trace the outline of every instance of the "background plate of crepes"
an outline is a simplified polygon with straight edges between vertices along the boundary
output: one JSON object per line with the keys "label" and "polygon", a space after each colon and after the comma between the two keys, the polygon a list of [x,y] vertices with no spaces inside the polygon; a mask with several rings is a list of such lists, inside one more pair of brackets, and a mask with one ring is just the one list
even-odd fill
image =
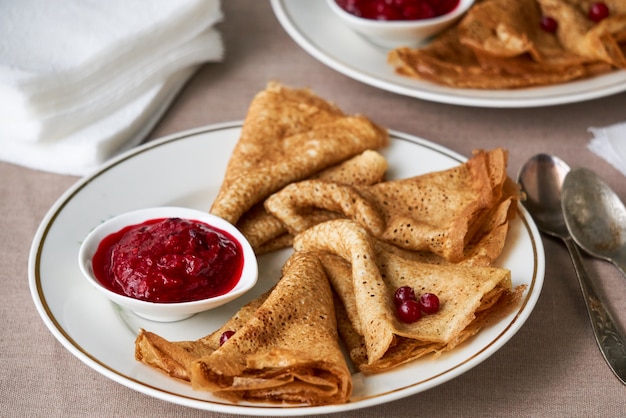
{"label": "background plate of crepes", "polygon": [[[173,341],[196,340],[219,328],[245,303],[257,297],[270,288],[279,278],[282,265],[292,252],[290,248],[259,256],[260,283],[240,300],[176,323],[159,323],[148,321],[118,308],[102,297],[82,277],[76,260],[80,242],[94,225],[119,213],[149,206],[183,206],[207,210],[217,195],[229,158],[241,132],[241,122],[211,126],[173,135],[129,151],[80,181],[63,195],[49,211],[34,240],[30,260],[30,282],[33,298],[43,320],[57,339],[78,359],[105,376],[128,387],[156,398],[199,409],[251,415],[291,416],[340,412],[388,402],[427,390],[456,377],[481,363],[503,346],[522,326],[532,311],[541,291],[544,273],[544,254],[539,234],[528,214],[519,206],[517,217],[512,221],[504,250],[495,265],[511,270],[512,286],[528,285],[521,301],[514,310],[456,348],[437,357],[427,356],[386,372],[370,375],[352,371],[353,391],[348,403],[320,406],[284,406],[268,403],[233,403],[206,392],[193,390],[187,382],[174,379],[137,361],[134,357],[134,342],[140,327]],[[463,156],[429,141],[391,130],[391,144],[381,151],[389,162],[389,178],[402,178],[457,166],[466,160]]]}
{"label": "background plate of crepes", "polygon": [[[516,73],[516,77],[501,82],[522,83],[529,78],[523,74],[529,69],[535,71],[536,80],[543,78],[552,81],[547,84],[530,87],[477,88],[470,86],[457,87],[454,83],[480,83],[481,76],[475,76],[476,68],[463,68],[470,50],[456,43],[441,42],[444,49],[416,57],[405,50],[400,54],[409,61],[418,62],[420,66],[445,80],[452,81],[448,85],[430,81],[422,74],[420,79],[399,75],[388,62],[389,50],[376,46],[357,34],[337,19],[324,1],[273,0],[272,5],[278,20],[289,35],[309,54],[338,72],[369,85],[399,94],[436,102],[480,107],[515,108],[546,106],[586,101],[626,91],[626,60],[624,56],[626,45],[626,2],[622,0],[609,1],[610,6],[622,9],[622,14],[610,24],[621,46],[621,53],[617,47],[616,65],[608,69],[606,65],[595,60],[581,62],[576,54],[565,53],[554,43],[553,34],[543,33],[539,27],[538,0],[487,0],[480,2],[495,9],[486,11],[486,18],[481,20],[472,40],[477,50],[485,53],[483,61]],[[580,27],[573,22],[563,33],[579,35],[568,40],[576,48],[584,44],[589,51],[604,53],[596,44],[599,38],[591,39],[588,26]],[[580,3],[582,8],[591,2],[584,0],[570,2],[558,0],[541,0],[547,7]],[[503,38],[520,35],[510,45],[503,45],[493,33],[501,32]],[[528,56],[544,56],[552,67],[547,70]],[[464,58],[458,64],[453,57],[452,63],[442,62],[436,58],[443,54]],[[491,83],[499,81],[498,73],[484,74],[483,81]],[[497,3],[516,10],[508,14],[499,10]],[[500,58],[516,54],[521,57],[518,61]],[[576,78],[581,71],[599,75]],[[498,54],[496,58],[488,60],[488,53]],[[554,13],[570,14],[568,9]],[[502,24],[498,29],[487,26]],[[468,60],[474,65],[474,56]],[[525,34],[526,27],[532,34]],[[562,27],[564,17],[560,17]]]}

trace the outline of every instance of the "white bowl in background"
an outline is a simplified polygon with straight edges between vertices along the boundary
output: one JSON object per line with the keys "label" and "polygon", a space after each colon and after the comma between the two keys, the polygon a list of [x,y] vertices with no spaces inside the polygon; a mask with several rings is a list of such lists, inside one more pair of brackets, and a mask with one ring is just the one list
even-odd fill
{"label": "white bowl in background", "polygon": [[459,20],[469,9],[474,4],[475,0],[460,0],[458,6],[449,13],[433,18],[409,20],[377,20],[364,18],[353,15],[339,6],[335,0],[327,0],[328,5],[335,15],[349,27],[372,43],[385,48],[410,47],[417,47],[422,45],[432,37],[449,27]]}

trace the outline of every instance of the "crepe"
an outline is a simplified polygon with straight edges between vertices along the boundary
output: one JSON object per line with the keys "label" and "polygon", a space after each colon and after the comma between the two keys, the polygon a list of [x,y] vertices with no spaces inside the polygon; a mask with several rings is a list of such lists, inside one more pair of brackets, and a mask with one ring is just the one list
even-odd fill
{"label": "crepe", "polygon": [[[475,4],[457,25],[444,32],[423,48],[398,48],[388,52],[388,63],[393,66],[398,74],[459,88],[496,89],[507,89],[549,85],[590,77],[618,68],[624,68],[624,20],[626,16],[624,0],[614,0],[610,2],[611,16],[595,25],[586,16],[590,1],[560,0],[485,0]],[[556,34],[546,32],[540,28],[539,22],[543,15],[555,18],[559,24]]]}
{"label": "crepe", "polygon": [[186,381],[190,381],[191,377],[189,369],[193,363],[199,359],[212,353],[220,347],[220,337],[225,330],[238,330],[253,316],[255,311],[262,305],[269,293],[267,293],[243,306],[237,313],[218,330],[200,339],[193,341],[169,341],[154,333],[141,328],[135,342],[135,359],[172,377]]}
{"label": "crepe", "polygon": [[[283,277],[271,291],[246,305],[218,330],[196,341],[171,342],[153,333],[141,329],[136,341],[136,359],[171,376],[191,382],[193,389],[212,392],[218,396],[234,401],[267,401],[319,405],[343,403],[349,399],[352,388],[351,374],[340,349],[332,293],[319,259],[311,254],[297,253],[290,258],[283,268]],[[220,346],[220,336],[227,330],[236,332],[229,340]]]}
{"label": "crepe", "polygon": [[559,42],[569,51],[586,58],[604,62],[618,68],[626,69],[626,60],[624,50],[620,47],[619,42],[626,42],[626,0],[615,0],[605,3],[609,8],[610,16],[597,23],[592,21],[587,16],[591,2],[587,0],[538,0],[544,15],[553,17],[559,23],[557,34]]}
{"label": "crepe", "polygon": [[[289,234],[282,222],[267,212],[261,202],[244,214],[236,225],[247,239],[257,255],[261,255],[265,253],[290,246],[293,236]],[[358,185],[370,185],[381,181],[387,169],[387,162],[383,156],[374,150],[367,150],[360,154],[334,166],[330,167],[310,177],[336,182],[341,184]],[[320,221],[332,219],[333,215],[327,212],[318,212],[314,215]]]}
{"label": "crepe", "polygon": [[[341,300],[337,315],[340,332],[353,362],[363,373],[375,373],[393,368],[427,354],[450,350],[476,333],[486,324],[490,316],[501,315],[517,303],[524,290],[523,286],[512,291],[509,270],[492,267],[471,267],[455,265],[436,265],[418,262],[400,257],[377,246],[376,241],[358,224],[349,220],[336,220],[317,225],[296,236],[294,244],[295,251],[317,251],[335,291]],[[409,285],[419,293],[428,292],[436,294],[442,303],[438,313],[426,316],[411,324],[403,323],[396,318],[393,297],[396,288]]]}
{"label": "crepe", "polygon": [[248,321],[220,348],[196,361],[190,366],[191,382],[194,389],[211,391],[217,395],[233,400],[292,402],[320,405],[346,402],[351,394],[351,375],[339,346],[332,294],[323,269],[318,259],[310,254],[296,253],[288,260],[283,269],[283,276],[264,302]]}
{"label": "crepe", "polygon": [[543,13],[538,3],[534,0],[498,0],[482,2],[476,5],[459,26],[459,39],[462,44],[468,46],[479,58],[489,56],[503,58],[510,58],[528,54],[537,67],[541,69],[541,64],[545,64],[544,71],[555,70],[557,66],[574,66],[584,63],[587,59],[565,49],[554,35],[541,29],[539,23]]}
{"label": "crepe", "polygon": [[460,262],[472,258],[474,264],[488,265],[501,253],[508,228],[508,223],[515,213],[513,203],[520,198],[520,190],[506,175],[507,153],[500,148],[489,151],[477,151],[473,157],[465,163],[450,169],[404,179],[380,182],[370,186],[350,186],[322,180],[309,180],[291,184],[268,198],[265,203],[266,210],[282,222],[292,234],[300,233],[318,223],[319,219],[310,215],[312,208],[322,208],[358,222],[373,237],[408,250],[432,253],[450,262]]}
{"label": "crepe", "polygon": [[388,144],[389,138],[387,131],[381,128],[362,115],[344,115],[340,109],[317,96],[308,89],[291,89],[275,82],[270,82],[266,89],[256,95],[250,105],[242,127],[242,132],[229,161],[223,182],[217,196],[212,205],[210,212],[236,225],[243,214],[274,192],[292,182],[306,178],[326,168],[333,166],[369,149],[378,149]]}

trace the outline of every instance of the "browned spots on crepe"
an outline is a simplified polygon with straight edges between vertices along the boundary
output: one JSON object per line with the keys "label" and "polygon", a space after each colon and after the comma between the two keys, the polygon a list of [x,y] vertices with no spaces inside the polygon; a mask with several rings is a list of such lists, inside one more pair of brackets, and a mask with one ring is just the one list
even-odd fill
{"label": "browned spots on crepe", "polygon": [[265,203],[266,210],[282,222],[291,234],[300,233],[320,221],[311,215],[313,208],[323,209],[340,214],[359,223],[374,237],[404,249],[435,254],[450,262],[460,262],[472,258],[474,264],[489,265],[500,253],[504,244],[509,221],[514,215],[512,203],[519,199],[520,193],[517,187],[506,175],[507,153],[502,148],[489,151],[476,151],[475,155],[465,163],[450,169],[399,180],[383,181],[372,185],[360,186],[343,185],[319,180],[309,180],[291,184],[268,198]]}
{"label": "browned spots on crepe", "polygon": [[[287,231],[287,227],[278,219],[266,211],[262,204],[257,204],[243,215],[236,225],[248,240],[257,255],[287,247],[291,245],[292,235]],[[338,164],[325,169],[311,177],[341,184],[362,185],[369,185],[374,184],[382,180],[387,170],[387,161],[381,154],[373,150],[366,151]],[[325,211],[318,211],[307,216],[314,217],[319,221],[333,219],[334,215]]]}

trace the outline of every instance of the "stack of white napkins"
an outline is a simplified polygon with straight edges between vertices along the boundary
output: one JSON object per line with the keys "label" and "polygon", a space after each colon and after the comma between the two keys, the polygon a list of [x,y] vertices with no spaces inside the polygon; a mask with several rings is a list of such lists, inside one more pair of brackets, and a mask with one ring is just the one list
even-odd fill
{"label": "stack of white napkins", "polygon": [[222,60],[223,47],[220,35],[213,26],[223,19],[219,0],[21,0],[0,2],[0,160],[46,171],[77,175],[85,174],[116,154],[138,144],[147,135],[184,84],[202,63]]}
{"label": "stack of white napkins", "polygon": [[594,136],[588,146],[590,150],[607,161],[624,175],[626,176],[626,122],[619,123],[604,127],[592,127],[588,129]]}

